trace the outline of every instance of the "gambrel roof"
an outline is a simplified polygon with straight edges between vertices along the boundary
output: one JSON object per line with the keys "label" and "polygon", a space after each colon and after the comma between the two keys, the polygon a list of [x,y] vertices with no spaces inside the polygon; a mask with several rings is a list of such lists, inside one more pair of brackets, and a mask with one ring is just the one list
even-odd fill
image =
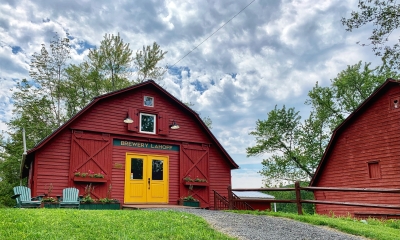
{"label": "gambrel roof", "polygon": [[239,167],[219,142],[209,129],[200,118],[199,114],[194,111],[172,95],[152,80],[148,80],[148,81],[125,88],[96,97],[85,107],[74,116],[56,130],[51,134],[40,142],[32,149],[28,150],[27,155],[23,160],[21,173],[24,178],[28,172],[28,168],[29,164],[33,161],[35,152],[39,150],[54,138],[58,134],[65,129],[70,125],[79,117],[94,106],[101,100],[104,100],[117,95],[142,88],[151,86],[156,89],[167,98],[173,101],[177,105],[181,107],[183,111],[185,111],[187,115],[191,115],[198,123],[199,127],[210,137],[213,142],[226,158],[228,162],[232,169],[237,169]]}

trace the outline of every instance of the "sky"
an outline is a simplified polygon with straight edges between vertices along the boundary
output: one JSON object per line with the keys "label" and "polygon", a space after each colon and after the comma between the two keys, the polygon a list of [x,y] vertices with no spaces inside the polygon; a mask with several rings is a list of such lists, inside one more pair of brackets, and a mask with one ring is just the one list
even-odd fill
{"label": "sky", "polygon": [[258,173],[262,168],[261,161],[268,156],[246,157],[246,148],[255,145],[255,138],[248,133],[255,128],[256,120],[267,120],[267,114],[277,106],[295,107],[305,119],[311,110],[305,103],[307,94],[317,82],[326,87],[339,72],[360,61],[371,62],[373,67],[381,64],[380,59],[374,55],[370,48],[357,45],[358,41],[365,42],[371,31],[368,27],[347,33],[340,21],[342,17],[349,17],[352,10],[357,10],[357,1],[327,0],[322,1],[308,0],[222,0],[218,1],[178,0],[140,0],[136,1],[118,0],[72,0],[68,1],[44,0],[2,0],[0,7],[0,130],[7,130],[6,122],[11,119],[13,108],[10,89],[14,89],[17,82],[24,78],[29,79],[29,66],[32,54],[40,51],[41,44],[48,44],[56,32],[62,37],[68,32],[72,40],[71,63],[80,63],[86,58],[89,48],[99,46],[105,34],[119,34],[134,52],[157,41],[163,51],[169,51],[159,66],[169,66],[169,70],[163,77],[163,87],[177,98],[194,104],[193,109],[212,119],[212,132],[240,167],[232,172],[232,183],[234,188],[258,188],[262,186],[262,176]]}

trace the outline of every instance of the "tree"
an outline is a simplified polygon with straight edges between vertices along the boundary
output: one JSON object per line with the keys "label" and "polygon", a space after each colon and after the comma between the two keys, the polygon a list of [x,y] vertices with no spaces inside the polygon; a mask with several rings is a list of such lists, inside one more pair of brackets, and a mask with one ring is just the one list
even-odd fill
{"label": "tree", "polygon": [[[351,18],[342,18],[342,24],[347,27],[347,31],[352,31],[367,25],[372,25],[372,32],[368,40],[372,46],[372,48],[376,55],[381,57],[385,64],[390,66],[394,66],[398,69],[400,69],[400,39],[395,39],[397,35],[391,35],[395,30],[399,28],[400,24],[400,3],[394,0],[386,0],[382,1],[378,0],[359,0],[358,11],[351,11]],[[360,44],[363,46],[370,45],[368,44]]]}
{"label": "tree", "polygon": [[0,150],[0,207],[7,206],[11,207],[15,204],[15,200],[14,200],[9,197],[13,195],[12,188],[18,184],[19,176],[16,170],[19,166],[17,161],[8,160],[10,156],[6,153],[6,149],[9,152],[14,152],[8,145],[9,142],[5,141],[2,135],[0,135],[0,143],[1,141]]}
{"label": "tree", "polygon": [[128,78],[132,71],[131,69],[132,55],[133,51],[129,47],[129,43],[124,43],[119,34],[115,36],[109,34],[105,34],[104,38],[101,42],[99,49],[90,49],[88,56],[89,60],[89,64],[91,65],[93,70],[99,72],[102,78],[110,80],[111,84],[106,91],[114,91],[126,87],[130,85]]}
{"label": "tree", "polygon": [[255,131],[250,132],[256,139],[256,146],[246,148],[247,156],[256,156],[268,153],[272,153],[272,155],[262,161],[263,169],[260,173],[266,177],[265,181],[267,185],[271,184],[273,180],[289,180],[302,179],[312,177],[311,169],[308,169],[306,159],[301,157],[300,144],[301,135],[300,134],[302,126],[300,120],[299,112],[292,108],[287,109],[284,105],[280,110],[275,105],[275,109],[268,113],[268,117],[267,120],[257,120]]}
{"label": "tree", "polygon": [[38,85],[34,91],[37,94],[48,99],[51,104],[51,110],[54,115],[55,124],[59,126],[64,122],[62,111],[62,93],[61,89],[62,81],[65,80],[65,69],[67,66],[67,61],[70,57],[70,48],[68,36],[64,38],[60,38],[57,34],[50,43],[50,51],[48,51],[45,44],[43,44],[40,53],[34,53],[31,60],[29,75]]}
{"label": "tree", "polygon": [[400,76],[387,67],[370,68],[370,63],[359,63],[349,66],[331,81],[331,85],[326,87],[321,87],[317,82],[313,89],[309,91],[306,104],[311,105],[312,109],[309,116],[305,121],[301,122],[299,114],[294,108],[286,109],[284,105],[282,109],[276,108],[268,113],[268,120],[258,120],[256,123],[256,129],[249,134],[256,137],[256,145],[246,149],[248,156],[255,156],[265,154],[272,154],[262,161],[263,168],[260,173],[264,176],[266,185],[276,184],[284,180],[291,181],[301,180],[306,181],[311,179],[325,150],[334,129],[366,99],[378,87],[389,77],[395,78]]}
{"label": "tree", "polygon": [[138,50],[134,59],[134,63],[137,70],[137,74],[138,76],[136,82],[140,83],[148,79],[158,80],[165,72],[161,67],[157,67],[158,62],[162,60],[167,52],[163,52],[155,41],[152,46],[148,45],[147,47],[143,46],[143,50]]}

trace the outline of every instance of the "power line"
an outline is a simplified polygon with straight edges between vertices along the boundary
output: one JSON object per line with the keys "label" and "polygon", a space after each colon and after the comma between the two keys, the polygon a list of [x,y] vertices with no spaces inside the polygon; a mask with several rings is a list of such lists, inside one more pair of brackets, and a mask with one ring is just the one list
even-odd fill
{"label": "power line", "polygon": [[230,19],[226,22],[220,27],[204,40],[194,48],[185,55],[171,66],[169,68],[174,66],[182,60],[206,41],[221,29],[232,20],[237,16],[249,6],[256,0],[253,0]]}

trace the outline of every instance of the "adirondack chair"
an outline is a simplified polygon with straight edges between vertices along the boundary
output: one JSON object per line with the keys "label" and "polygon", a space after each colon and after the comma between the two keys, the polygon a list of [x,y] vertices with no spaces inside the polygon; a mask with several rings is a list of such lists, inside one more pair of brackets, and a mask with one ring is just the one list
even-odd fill
{"label": "adirondack chair", "polygon": [[31,189],[27,187],[23,186],[17,186],[13,188],[14,194],[11,198],[16,200],[17,203],[15,207],[22,208],[39,208],[41,205],[41,200],[43,196],[39,196],[32,198],[31,195]]}
{"label": "adirondack chair", "polygon": [[71,187],[73,188],[67,188],[63,189],[63,194],[62,198],[59,196],[57,196],[57,197],[59,201],[59,207],[62,208],[78,208],[79,210],[80,202],[79,190],[78,189]]}

